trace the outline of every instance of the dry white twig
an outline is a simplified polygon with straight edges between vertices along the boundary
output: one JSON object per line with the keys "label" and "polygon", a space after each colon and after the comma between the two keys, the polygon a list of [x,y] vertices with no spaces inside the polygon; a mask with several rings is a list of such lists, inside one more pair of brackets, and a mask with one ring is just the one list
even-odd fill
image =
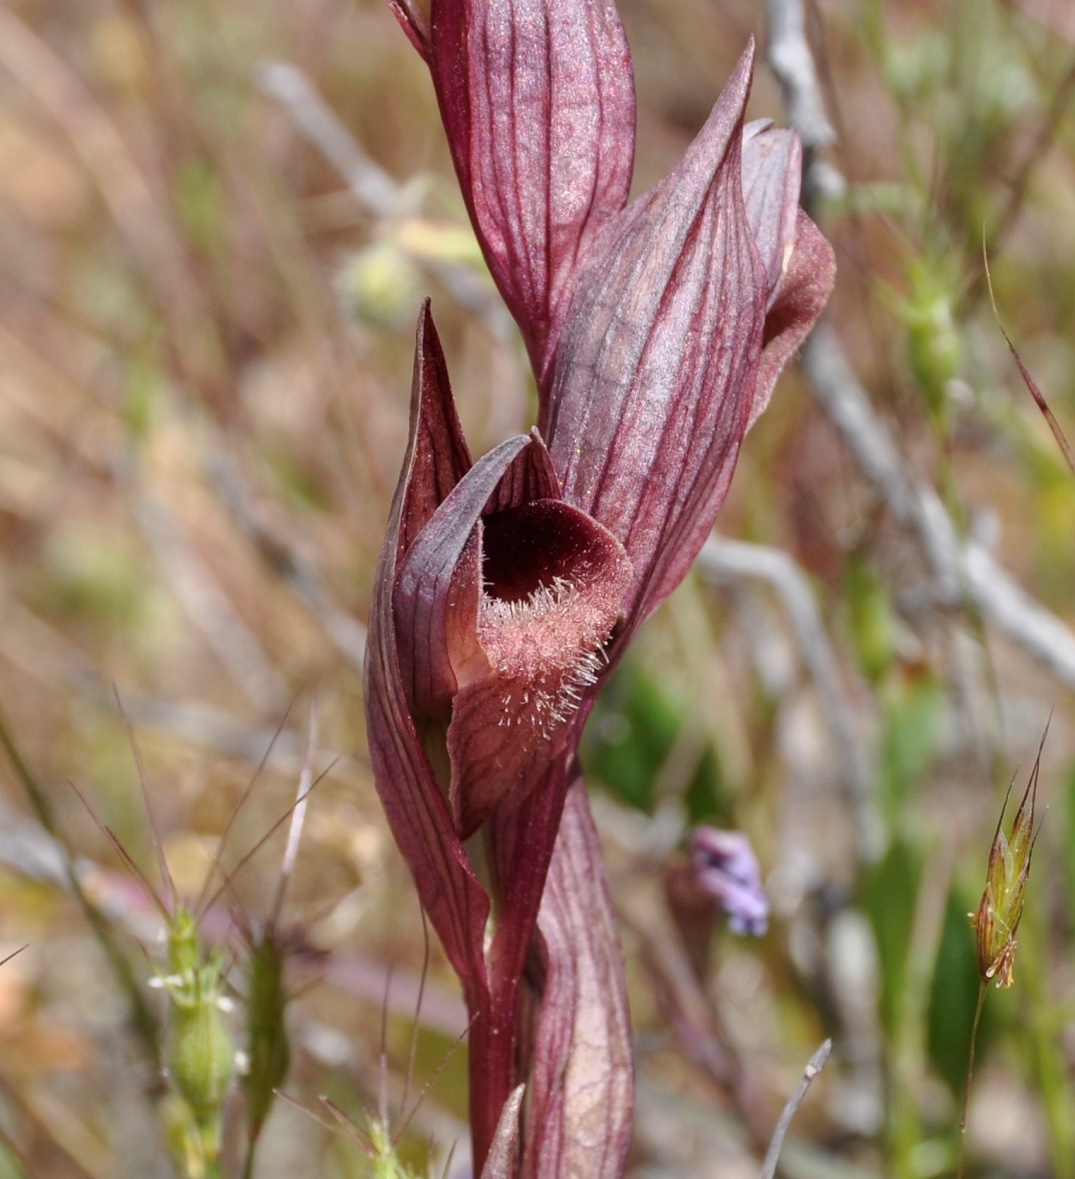
{"label": "dry white twig", "polygon": [[[268,725],[254,729],[246,720],[195,701],[169,701],[147,695],[124,693],[124,706],[128,716],[140,727],[153,728],[180,740],[226,757],[240,759],[252,765],[266,764],[282,775],[299,773],[304,763],[304,743],[301,737],[291,730]],[[356,773],[354,757],[330,749],[319,751],[314,770],[319,773],[333,765],[343,775]]]}
{"label": "dry white twig", "polygon": [[867,394],[851,370],[831,325],[822,323],[803,348],[803,368],[813,392],[840,433],[859,466],[881,494],[894,518],[918,536],[934,577],[933,598],[949,607],[969,606],[980,611],[984,618],[1068,684],[1075,685],[1075,631],[1025,592],[979,541],[962,539],[932,487],[914,483],[904,474],[903,464],[889,431],[873,410]]}
{"label": "dry white twig", "polygon": [[263,92],[275,99],[286,109],[305,138],[318,149],[340,174],[361,206],[375,218],[388,220],[398,215],[403,201],[399,186],[392,177],[370,158],[323,99],[303,72],[293,65],[283,62],[266,62],[259,70],[258,82]]}
{"label": "dry white twig", "polygon": [[786,1133],[794,1116],[805,1097],[811,1084],[825,1066],[832,1048],[831,1039],[826,1039],[810,1058],[797,1089],[784,1108],[772,1138],[761,1169],[760,1179],[773,1179]]}
{"label": "dry white twig", "polygon": [[248,699],[259,710],[273,711],[288,697],[288,686],[254,633],[241,618],[231,601],[189,542],[177,520],[161,501],[143,495],[138,501],[135,515],[163,573],[165,582]]}
{"label": "dry white twig", "polygon": [[[847,360],[833,327],[823,321],[814,331],[802,350],[802,366],[813,392],[842,437],[860,469],[880,493],[893,517],[918,537],[933,576],[932,596],[943,605],[956,608],[970,606],[1067,684],[1075,685],[1075,631],[1026,593],[979,542],[962,538],[933,488],[906,475],[906,463],[885,423],[880,419]],[[770,51],[771,65],[784,88],[790,121],[809,146],[822,146],[816,112],[824,109],[814,68],[803,63],[812,56],[806,39],[802,0],[767,0],[773,35]],[[809,167],[821,166],[812,152]]]}
{"label": "dry white twig", "polygon": [[[404,214],[413,200],[402,186],[370,158],[301,70],[287,62],[266,62],[259,69],[259,83],[262,91],[281,104],[305,139],[319,150],[345,181],[355,199],[366,212],[380,220],[392,220]],[[415,259],[447,288],[461,305],[478,315],[489,329],[499,338],[510,337],[512,322],[489,284],[469,267],[430,260]]]}
{"label": "dry white twig", "polygon": [[817,77],[814,60],[806,38],[805,9],[802,0],[768,0],[769,40],[767,52],[769,63],[784,93],[789,122],[797,129],[805,149],[809,152],[829,145],[835,141],[835,133],[826,113]]}
{"label": "dry white twig", "polygon": [[841,765],[841,778],[855,812],[861,846],[865,852],[878,847],[879,832],[871,800],[873,773],[871,761],[858,732],[853,708],[844,688],[839,667],[812,590],[804,573],[788,554],[776,548],[711,536],[698,555],[698,567],[703,576],[717,583],[744,578],[757,579],[772,587],[780,597],[801,647],[806,666],[816,687]]}
{"label": "dry white twig", "polygon": [[809,205],[815,197],[841,197],[847,188],[845,178],[823,157],[822,150],[836,141],[836,135],[827,114],[806,32],[804,0],[766,0],[769,25],[768,59],[771,68],[782,88],[790,122],[798,131],[804,150],[804,203]]}
{"label": "dry white twig", "polygon": [[274,529],[268,525],[259,511],[253,493],[246,483],[237,465],[219,445],[206,465],[207,471],[223,503],[274,570],[306,604],[319,621],[328,638],[355,669],[361,673],[364,665],[367,629],[341,606],[331,593],[314,565],[306,560]]}

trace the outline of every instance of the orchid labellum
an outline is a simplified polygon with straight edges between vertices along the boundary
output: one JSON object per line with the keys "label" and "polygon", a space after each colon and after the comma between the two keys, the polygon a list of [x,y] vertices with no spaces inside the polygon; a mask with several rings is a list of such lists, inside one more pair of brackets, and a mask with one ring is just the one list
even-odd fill
{"label": "orchid labellum", "polygon": [[798,206],[801,150],[794,134],[742,121],[754,60],[748,48],[705,125],[674,172],[627,205],[634,146],[634,92],[628,47],[612,0],[431,0],[388,0],[414,45],[428,63],[463,194],[492,275],[522,332],[539,387],[539,425],[472,462],[459,425],[441,348],[427,303],[419,319],[409,441],[376,579],[367,662],[368,730],[375,780],[395,838],[413,873],[421,900],[463,985],[470,1017],[470,1106],[475,1172],[492,1176],[619,1176],[625,1164],[632,1114],[631,1046],[621,955],[595,831],[577,761],[579,739],[600,683],[641,621],[669,595],[688,570],[724,499],[744,435],[768,401],[779,371],[818,318],[834,279],[831,248]]}

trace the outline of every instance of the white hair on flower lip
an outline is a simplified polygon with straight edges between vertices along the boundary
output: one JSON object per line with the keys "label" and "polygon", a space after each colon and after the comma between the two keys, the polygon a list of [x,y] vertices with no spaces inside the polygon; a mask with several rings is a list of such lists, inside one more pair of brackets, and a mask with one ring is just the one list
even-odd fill
{"label": "white hair on flower lip", "polygon": [[500,728],[531,722],[546,738],[576,714],[586,688],[593,685],[607,659],[602,648],[610,630],[607,615],[578,584],[559,575],[535,587],[524,599],[504,600],[482,592],[478,628],[479,640],[496,673],[526,687],[515,691],[513,683],[501,698]]}

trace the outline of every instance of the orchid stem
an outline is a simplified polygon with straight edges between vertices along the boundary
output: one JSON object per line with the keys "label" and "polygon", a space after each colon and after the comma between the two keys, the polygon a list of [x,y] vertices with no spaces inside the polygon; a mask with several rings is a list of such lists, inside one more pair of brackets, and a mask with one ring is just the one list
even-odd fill
{"label": "orchid stem", "polygon": [[968,1062],[961,1115],[956,1174],[956,1179],[963,1179],[967,1128],[970,1094],[975,1058],[976,1045],[981,1015],[988,988],[986,982],[981,982],[971,1032]]}

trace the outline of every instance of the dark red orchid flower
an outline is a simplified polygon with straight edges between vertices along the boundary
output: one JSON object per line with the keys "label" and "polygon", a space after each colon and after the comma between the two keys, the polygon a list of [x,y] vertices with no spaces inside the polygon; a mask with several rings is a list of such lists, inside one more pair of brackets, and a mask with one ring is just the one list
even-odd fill
{"label": "dark red orchid flower", "polygon": [[639,623],[677,586],[713,525],[747,430],[767,402],[779,371],[814,323],[833,283],[832,250],[798,207],[800,156],[796,136],[742,120],[753,64],[749,50],[681,164],[649,193],[626,205],[633,153],[634,88],[623,29],[609,0],[434,0],[427,13],[415,0],[389,0],[432,73],[460,182],[490,269],[523,333],[539,384],[540,422],[531,436],[512,438],[472,464],[457,418],[442,353],[427,305],[419,322],[408,447],[377,576],[366,666],[368,729],[375,780],[396,839],[414,875],[420,897],[463,984],[470,1015],[471,1125],[476,1169],[491,1176],[620,1176],[631,1124],[632,1072],[622,963],[596,835],[575,754],[599,683]]}

